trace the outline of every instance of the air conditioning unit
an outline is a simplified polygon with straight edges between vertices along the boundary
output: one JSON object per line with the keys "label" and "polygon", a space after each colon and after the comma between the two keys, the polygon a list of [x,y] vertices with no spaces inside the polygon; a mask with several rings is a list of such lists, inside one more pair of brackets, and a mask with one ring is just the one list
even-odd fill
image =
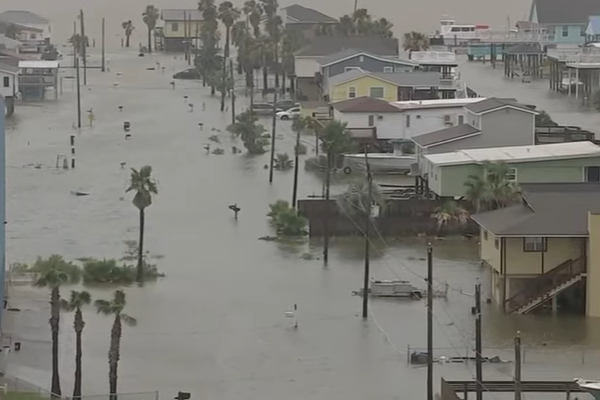
{"label": "air conditioning unit", "polygon": [[447,123],[453,122],[452,121],[452,115],[444,115],[443,118],[444,122]]}

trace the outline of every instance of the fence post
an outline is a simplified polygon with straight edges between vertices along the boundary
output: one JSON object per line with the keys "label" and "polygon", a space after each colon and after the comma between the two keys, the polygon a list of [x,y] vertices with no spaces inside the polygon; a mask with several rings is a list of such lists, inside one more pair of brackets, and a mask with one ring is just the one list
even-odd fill
{"label": "fence post", "polygon": [[159,400],[159,392],[158,389],[155,393],[155,400]]}
{"label": "fence post", "polygon": [[410,352],[411,354],[410,344],[407,344],[407,358],[406,356],[407,365],[411,364],[410,363]]}

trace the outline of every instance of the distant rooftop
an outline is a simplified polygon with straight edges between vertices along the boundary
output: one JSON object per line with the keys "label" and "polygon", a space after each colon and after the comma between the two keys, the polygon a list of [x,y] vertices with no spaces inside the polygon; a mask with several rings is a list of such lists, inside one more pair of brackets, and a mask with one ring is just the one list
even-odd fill
{"label": "distant rooftop", "polygon": [[59,69],[59,61],[36,60],[20,60],[19,63],[19,68],[24,69],[30,68],[35,69]]}
{"label": "distant rooftop", "polygon": [[182,21],[186,18],[193,21],[203,21],[202,13],[197,9],[163,9],[161,13],[161,19],[165,21]]}
{"label": "distant rooftop", "polygon": [[399,44],[397,39],[393,38],[382,38],[378,36],[323,36],[318,38],[310,44],[304,47],[294,54],[297,56],[306,57],[321,57],[326,56],[348,49],[358,49],[382,56],[397,56],[399,53]]}
{"label": "distant rooftop", "polygon": [[324,67],[341,61],[361,55],[393,64],[407,64],[417,66],[418,64],[411,60],[397,58],[399,57],[383,56],[377,55],[361,49],[349,48],[324,57],[319,60],[319,64]]}
{"label": "distant rooftop", "polygon": [[499,109],[508,107],[517,109],[534,114],[538,114],[533,108],[527,105],[520,103],[515,99],[512,99],[491,97],[484,100],[470,104],[465,106],[466,109],[478,115],[487,113]]}
{"label": "distant rooftop", "polygon": [[600,157],[600,147],[590,142],[582,141],[580,142],[571,142],[540,145],[518,146],[477,149],[468,149],[447,153],[425,155],[425,158],[437,166],[444,166],[470,164],[480,164],[486,161],[497,162],[533,162],[538,161],[583,158],[591,156],[596,156]]}
{"label": "distant rooftop", "polygon": [[0,61],[0,71],[1,71],[12,74],[18,74],[18,73],[20,70],[20,68],[9,64],[1,63]]}
{"label": "distant rooftop", "polygon": [[463,107],[469,104],[479,102],[486,99],[484,98],[463,98],[461,99],[443,99],[402,101],[398,101],[390,103],[396,107],[402,110],[411,110],[433,108],[438,108]]}
{"label": "distant rooftop", "polygon": [[411,53],[411,60],[426,65],[457,65],[456,54],[452,52],[423,51],[417,51]]}
{"label": "distant rooftop", "polygon": [[535,10],[537,17],[538,24],[587,24],[589,15],[600,15],[600,2],[596,0],[533,0],[531,10]]}
{"label": "distant rooftop", "polygon": [[0,13],[0,21],[4,22],[22,24],[46,24],[49,22],[46,18],[39,16],[39,15],[29,11],[13,10]]}
{"label": "distant rooftop", "polygon": [[400,110],[386,101],[367,96],[363,96],[357,98],[345,100],[340,102],[334,103],[332,106],[337,110],[344,113],[361,112],[384,113],[393,112],[398,113]]}

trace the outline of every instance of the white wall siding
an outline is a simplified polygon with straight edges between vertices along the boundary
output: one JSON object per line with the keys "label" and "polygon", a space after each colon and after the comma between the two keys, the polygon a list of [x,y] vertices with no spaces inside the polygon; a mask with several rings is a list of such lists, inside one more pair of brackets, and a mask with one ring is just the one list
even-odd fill
{"label": "white wall siding", "polygon": [[318,61],[321,57],[295,57],[295,72],[298,77],[314,77],[316,73],[320,71],[320,65]]}
{"label": "white wall siding", "polygon": [[[5,73],[7,72],[0,71],[0,94],[4,97],[13,97],[16,92],[18,92],[18,76],[16,75]],[[6,88],[4,84],[5,78],[8,78],[9,85]]]}
{"label": "white wall siding", "polygon": [[[460,116],[463,116],[464,123],[466,123],[465,112],[464,107],[446,107],[444,108],[438,108],[414,110],[408,110],[404,111],[403,129],[405,133],[405,138],[410,138],[422,134],[432,132],[460,124]],[[406,119],[410,119],[409,123]]]}
{"label": "white wall siding", "polygon": [[369,122],[369,115],[373,115],[373,119],[374,125],[377,129],[377,137],[384,140],[399,139],[403,138],[404,133],[402,127],[403,116],[402,113],[343,113],[334,109],[334,119],[336,119],[347,123],[349,128],[365,128],[370,127]]}

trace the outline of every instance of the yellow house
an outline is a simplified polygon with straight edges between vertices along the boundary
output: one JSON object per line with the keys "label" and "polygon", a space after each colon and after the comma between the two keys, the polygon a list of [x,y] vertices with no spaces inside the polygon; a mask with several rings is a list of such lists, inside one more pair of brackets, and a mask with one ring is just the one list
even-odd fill
{"label": "yellow house", "polygon": [[202,24],[202,14],[196,9],[166,9],[161,11],[161,18],[164,23],[162,31],[164,38],[164,43],[165,51],[181,52],[185,50],[185,41],[187,37],[193,42],[199,38]]}
{"label": "yellow house", "polygon": [[424,99],[439,98],[438,90],[440,85],[440,78],[438,73],[416,71],[412,72],[369,72],[353,66],[345,72],[328,78],[323,84],[325,96],[329,102],[334,103],[350,99],[366,96],[380,99],[390,102],[402,100]]}
{"label": "yellow house", "polygon": [[480,256],[483,264],[492,269],[491,292],[494,301],[502,307],[505,312],[523,314],[547,306],[554,311],[561,309],[578,311],[592,317],[600,317],[600,183],[537,183],[521,185],[522,195],[521,204],[493,211],[473,215],[472,219],[480,226]]}

